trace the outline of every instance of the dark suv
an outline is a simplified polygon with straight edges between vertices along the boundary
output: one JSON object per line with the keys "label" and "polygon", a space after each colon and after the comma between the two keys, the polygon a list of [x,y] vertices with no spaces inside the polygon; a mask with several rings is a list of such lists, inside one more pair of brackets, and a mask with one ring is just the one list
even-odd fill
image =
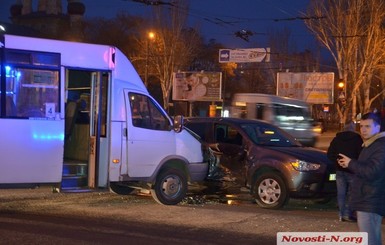
{"label": "dark suv", "polygon": [[328,159],[325,152],[311,147],[304,147],[291,136],[272,124],[256,120],[229,118],[186,118],[184,125],[200,137],[203,144],[209,147],[214,154],[215,158],[211,163],[207,179],[210,182],[233,184],[243,189],[247,188],[259,206],[266,208],[279,208],[285,205],[290,197],[323,197],[336,194],[335,173],[334,166]]}

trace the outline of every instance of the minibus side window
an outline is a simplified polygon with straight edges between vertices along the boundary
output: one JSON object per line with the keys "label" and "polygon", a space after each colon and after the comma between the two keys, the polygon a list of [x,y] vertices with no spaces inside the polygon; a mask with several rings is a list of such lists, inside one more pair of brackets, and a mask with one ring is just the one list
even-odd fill
{"label": "minibus side window", "polygon": [[6,117],[16,118],[17,117],[21,118],[36,117],[54,117],[59,110],[59,88],[58,84],[59,80],[59,72],[57,71],[40,70],[23,68],[14,68],[11,70],[11,75],[7,76],[6,82],[7,86],[6,97]]}
{"label": "minibus side window", "polygon": [[129,93],[129,98],[132,117],[132,122],[133,126],[143,128],[157,130],[165,130],[169,131],[171,129],[169,120],[159,109],[152,100],[148,97],[144,95],[132,93]]}
{"label": "minibus side window", "polygon": [[5,102],[5,114],[3,111],[1,116],[11,118],[54,118],[60,110],[60,106],[59,102],[60,96],[59,75],[60,67],[60,54],[55,53],[39,52],[19,50],[5,49],[5,65],[4,70],[6,79],[5,94],[0,95],[6,97]]}

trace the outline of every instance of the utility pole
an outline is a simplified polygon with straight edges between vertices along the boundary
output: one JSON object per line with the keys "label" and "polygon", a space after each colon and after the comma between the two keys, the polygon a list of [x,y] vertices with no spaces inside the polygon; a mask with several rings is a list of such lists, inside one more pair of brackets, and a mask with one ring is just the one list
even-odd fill
{"label": "utility pole", "polygon": [[148,34],[148,38],[146,40],[146,58],[145,63],[145,74],[144,83],[147,88],[148,85],[148,73],[149,57],[149,50],[150,40],[154,40],[155,36],[155,33],[153,32],[149,32]]}

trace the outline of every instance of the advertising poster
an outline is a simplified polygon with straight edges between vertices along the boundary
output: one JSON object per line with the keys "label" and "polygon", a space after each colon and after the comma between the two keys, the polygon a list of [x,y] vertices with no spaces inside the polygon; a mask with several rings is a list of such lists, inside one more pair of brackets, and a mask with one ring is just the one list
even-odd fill
{"label": "advertising poster", "polygon": [[179,72],[173,74],[173,89],[172,98],[173,100],[196,101],[221,101],[221,83],[222,81],[221,72]]}
{"label": "advertising poster", "polygon": [[306,101],[307,103],[314,104],[333,104],[334,77],[334,72],[304,72],[300,73],[288,72],[280,72],[277,76],[277,95],[280,96],[289,97]]}

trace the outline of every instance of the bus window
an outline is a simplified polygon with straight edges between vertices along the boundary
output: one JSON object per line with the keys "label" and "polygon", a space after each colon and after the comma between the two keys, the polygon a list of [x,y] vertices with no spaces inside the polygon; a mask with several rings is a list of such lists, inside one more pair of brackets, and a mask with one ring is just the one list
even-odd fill
{"label": "bus window", "polygon": [[[46,71],[20,68],[22,69],[15,69],[20,76],[16,78],[14,82],[15,86],[16,106],[19,117],[49,117],[47,114],[55,113],[59,111],[59,88],[58,84],[59,80],[59,71]],[[52,111],[48,112],[47,104],[53,105]]]}
{"label": "bus window", "polygon": [[130,93],[129,96],[130,100],[130,104],[132,116],[132,120],[133,126],[138,127],[157,130],[165,130],[169,131],[171,127],[170,128],[170,123],[168,119],[147,96],[133,93]]}
{"label": "bus window", "polygon": [[264,118],[265,106],[266,108],[265,104],[261,103],[257,103],[256,106],[256,119],[258,119],[263,120]]}
{"label": "bus window", "polygon": [[17,111],[14,100],[13,101],[13,96],[9,95],[7,95],[6,98],[6,117],[16,117],[17,115]]}
{"label": "bus window", "polygon": [[303,121],[309,119],[310,115],[308,113],[304,108],[287,105],[274,104],[273,106],[274,106],[276,118],[279,121]]}
{"label": "bus window", "polygon": [[6,74],[6,110],[5,117],[19,118],[40,117],[55,117],[56,113],[60,111],[59,97],[60,93],[59,88],[59,78],[60,58],[60,54],[27,51],[15,50],[6,50],[5,68]]}

